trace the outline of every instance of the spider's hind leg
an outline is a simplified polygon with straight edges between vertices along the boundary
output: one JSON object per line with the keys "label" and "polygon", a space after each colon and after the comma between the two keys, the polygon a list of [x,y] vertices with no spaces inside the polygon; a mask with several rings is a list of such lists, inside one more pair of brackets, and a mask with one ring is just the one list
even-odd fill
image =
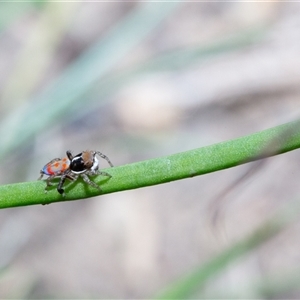
{"label": "spider's hind leg", "polygon": [[[56,177],[56,175],[52,175],[50,176],[46,179],[46,186],[44,192],[47,193],[47,190],[49,187],[54,185],[55,184],[50,181]],[[42,177],[41,175],[40,179]]]}

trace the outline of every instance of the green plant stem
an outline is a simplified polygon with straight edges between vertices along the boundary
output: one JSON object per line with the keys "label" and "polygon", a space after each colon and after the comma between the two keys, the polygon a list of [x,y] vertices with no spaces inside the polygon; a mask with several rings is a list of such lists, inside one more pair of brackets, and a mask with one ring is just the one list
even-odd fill
{"label": "green plant stem", "polygon": [[96,176],[92,179],[102,187],[102,193],[92,187],[86,185],[81,179],[66,185],[66,196],[62,197],[56,190],[56,186],[51,187],[49,191],[45,194],[44,189],[46,185],[44,181],[27,182],[0,186],[0,208],[30,205],[37,204],[47,204],[61,201],[81,199],[114,192],[144,187],[173,181],[196,176],[232,167],[252,161],[293,150],[300,147],[300,138],[299,121],[294,121],[244,137],[168,156],[107,169],[105,171],[112,175],[111,179],[101,176]]}

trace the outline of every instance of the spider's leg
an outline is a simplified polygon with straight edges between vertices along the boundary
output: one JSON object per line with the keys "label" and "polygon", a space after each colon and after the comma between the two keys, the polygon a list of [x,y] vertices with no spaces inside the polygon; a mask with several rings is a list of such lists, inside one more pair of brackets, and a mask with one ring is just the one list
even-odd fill
{"label": "spider's leg", "polygon": [[111,167],[113,167],[113,165],[107,156],[100,152],[101,151],[96,151],[97,154],[108,162]]}
{"label": "spider's leg", "polygon": [[72,161],[73,157],[73,156],[70,150],[67,150],[66,153],[70,161]]}
{"label": "spider's leg", "polygon": [[111,178],[113,176],[108,173],[103,171],[102,171],[97,171],[97,174],[109,177]]}
{"label": "spider's leg", "polygon": [[64,189],[62,188],[67,177],[67,174],[63,174],[60,179],[60,181],[57,187],[57,190],[61,195],[65,196]]}
{"label": "spider's leg", "polygon": [[55,185],[51,182],[52,179],[56,177],[56,175],[53,175],[49,176],[46,180],[46,184],[47,184],[45,189],[50,186],[51,186]]}
{"label": "spider's leg", "polygon": [[90,170],[84,173],[87,175],[101,175],[106,176],[111,178],[113,176],[108,173],[103,171],[101,171],[98,169],[96,170]]}
{"label": "spider's leg", "polygon": [[77,176],[76,175],[72,176],[69,171],[68,169],[67,171],[63,173],[60,179],[60,181],[57,187],[57,191],[62,195],[65,196],[64,189],[62,188],[64,184],[66,179],[72,180],[73,181],[77,179]]}
{"label": "spider's leg", "polygon": [[45,193],[47,193],[47,190],[49,186],[53,186],[54,185],[51,181],[52,179],[56,177],[56,175],[53,175],[49,176],[46,180],[46,186],[44,190]]}
{"label": "spider's leg", "polygon": [[81,176],[86,183],[94,187],[95,188],[96,188],[100,191],[102,191],[100,187],[101,186],[98,186],[95,182],[91,181],[89,177],[87,177],[89,176],[85,174],[81,174]]}

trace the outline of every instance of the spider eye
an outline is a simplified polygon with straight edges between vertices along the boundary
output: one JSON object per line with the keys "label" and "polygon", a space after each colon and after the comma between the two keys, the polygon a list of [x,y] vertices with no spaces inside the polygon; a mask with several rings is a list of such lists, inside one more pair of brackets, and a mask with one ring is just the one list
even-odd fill
{"label": "spider eye", "polygon": [[84,164],[84,162],[81,156],[82,155],[78,155],[74,157],[70,164],[70,169],[75,172],[82,172],[86,170],[86,168]]}

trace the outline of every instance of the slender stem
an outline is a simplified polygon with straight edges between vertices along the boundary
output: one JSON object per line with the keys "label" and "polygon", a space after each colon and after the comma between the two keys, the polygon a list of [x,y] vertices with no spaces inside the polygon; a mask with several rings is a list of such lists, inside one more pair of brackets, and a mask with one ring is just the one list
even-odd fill
{"label": "slender stem", "polygon": [[103,170],[112,175],[112,179],[100,175],[93,178],[94,181],[101,186],[102,193],[92,187],[85,184],[81,179],[74,182],[67,183],[65,188],[66,196],[62,197],[56,190],[56,186],[51,187],[47,193],[43,193],[46,183],[41,181],[19,183],[0,186],[0,208],[38,204],[50,204],[48,203],[70,200],[76,200],[119,191],[139,188],[168,182],[196,176],[232,167],[252,161],[293,150],[300,147],[300,138],[299,121],[294,121],[244,137],[172,155],[155,159],[148,160]]}

